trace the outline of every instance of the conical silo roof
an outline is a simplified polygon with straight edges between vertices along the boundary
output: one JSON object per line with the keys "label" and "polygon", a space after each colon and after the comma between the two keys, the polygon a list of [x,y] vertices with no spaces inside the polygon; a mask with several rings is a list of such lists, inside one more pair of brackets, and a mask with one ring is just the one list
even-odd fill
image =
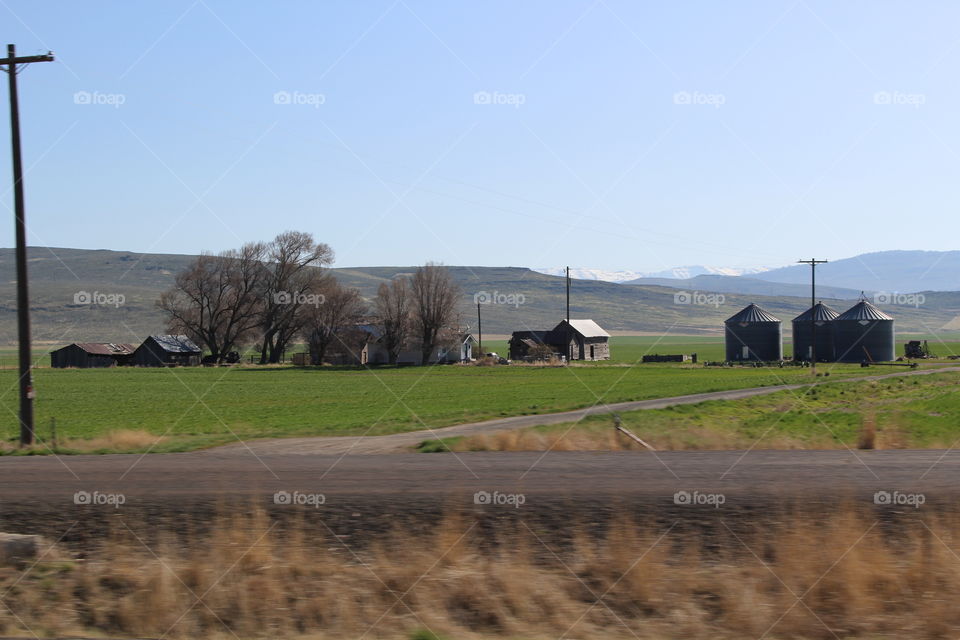
{"label": "conical silo roof", "polygon": [[893,318],[866,300],[862,300],[846,311],[835,318],[835,320],[844,321],[864,321],[893,320]]}
{"label": "conical silo roof", "polygon": [[828,322],[837,318],[840,314],[830,307],[820,302],[793,319],[793,322],[810,322],[811,318],[815,322]]}
{"label": "conical silo roof", "polygon": [[770,323],[778,323],[781,321],[755,304],[752,303],[724,322],[731,324]]}

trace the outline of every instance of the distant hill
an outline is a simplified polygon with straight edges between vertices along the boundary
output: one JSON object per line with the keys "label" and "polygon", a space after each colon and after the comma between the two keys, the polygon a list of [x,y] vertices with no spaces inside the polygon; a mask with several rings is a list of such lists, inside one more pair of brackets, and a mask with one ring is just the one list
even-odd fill
{"label": "distant hill", "polygon": [[[640,278],[621,283],[627,285],[665,286],[692,291],[700,291],[781,297],[785,296],[810,297],[810,283],[794,284],[765,281],[754,277],[715,275],[700,275],[695,277],[686,279],[660,278]],[[817,285],[817,297],[844,299],[855,299],[859,297],[860,290]]]}
{"label": "distant hill", "polygon": [[[855,257],[833,261],[817,267],[817,282],[824,285],[851,289],[906,293],[926,291],[960,291],[960,251],[918,251],[887,251],[863,254]],[[751,277],[765,281],[797,284],[810,283],[810,268],[804,264],[769,270]]]}
{"label": "distant hill", "polygon": [[[146,254],[117,251],[31,247],[28,252],[30,264],[33,335],[38,343],[59,344],[75,341],[108,341],[133,342],[163,330],[163,318],[153,304],[162,291],[171,286],[174,276],[195,256]],[[594,319],[608,331],[686,334],[716,334],[722,331],[723,320],[753,301],[785,321],[785,330],[789,332],[789,320],[810,306],[804,286],[799,296],[766,295],[762,292],[723,293],[722,298],[691,300],[680,292],[709,292],[705,286],[670,287],[648,284],[625,285],[599,281],[573,280],[571,296],[571,316]],[[450,271],[463,290],[460,323],[476,329],[476,299],[491,303],[481,305],[484,334],[504,334],[515,330],[552,328],[564,315],[565,279],[538,273],[522,267],[481,267],[451,266]],[[960,330],[960,293],[928,292],[921,307],[904,306],[884,307],[897,318],[899,331],[932,332],[947,325]],[[14,250],[0,248],[0,343],[13,343],[16,335]],[[413,273],[415,266],[344,268],[332,270],[344,285],[357,288],[365,298],[372,299],[378,286],[398,274]],[[125,299],[121,306],[87,304],[82,295],[122,295]],[[823,296],[824,301],[841,311],[851,306],[850,301]]]}

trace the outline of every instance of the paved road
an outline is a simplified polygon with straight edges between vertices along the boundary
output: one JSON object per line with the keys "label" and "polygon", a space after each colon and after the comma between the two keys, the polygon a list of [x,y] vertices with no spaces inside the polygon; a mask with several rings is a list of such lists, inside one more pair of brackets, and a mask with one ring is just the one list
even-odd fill
{"label": "paved road", "polygon": [[[319,454],[380,454],[407,451],[426,440],[493,432],[578,421],[588,416],[654,409],[719,400],[737,400],[807,387],[809,384],[791,384],[695,394],[646,400],[597,405],[589,408],[550,414],[519,416],[383,436],[357,437],[305,437],[253,440],[219,447],[220,451],[241,454],[273,455],[286,454],[310,455]],[[922,369],[900,369],[891,373],[832,380],[825,379],[817,384],[877,380],[902,376],[925,375],[947,371],[960,371],[960,367],[941,366]]]}
{"label": "paved road", "polygon": [[478,491],[522,492],[528,496],[555,499],[614,496],[647,500],[670,498],[678,490],[721,491],[731,498],[746,500],[778,495],[828,497],[839,493],[866,495],[878,490],[921,491],[951,499],[960,498],[960,451],[752,451],[659,452],[541,452],[437,454],[400,454],[359,456],[295,455],[242,456],[219,452],[134,456],[17,457],[0,459],[0,486],[4,487],[0,511],[12,504],[46,504],[71,509],[75,491],[125,494],[127,505],[177,503],[251,497],[268,497],[277,491],[323,493],[331,505],[341,496],[372,496],[387,502],[417,497],[436,498],[465,495]]}

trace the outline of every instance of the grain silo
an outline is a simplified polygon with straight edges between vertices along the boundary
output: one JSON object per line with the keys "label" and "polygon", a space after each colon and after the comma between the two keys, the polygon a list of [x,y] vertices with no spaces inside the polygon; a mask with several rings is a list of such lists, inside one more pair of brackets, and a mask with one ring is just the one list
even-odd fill
{"label": "grain silo", "polygon": [[895,350],[894,319],[864,299],[833,320],[835,358],[837,362],[890,361],[895,359]]}
{"label": "grain silo", "polygon": [[726,349],[726,361],[782,361],[782,322],[755,304],[751,304],[725,321]]}
{"label": "grain silo", "polygon": [[835,358],[833,322],[839,315],[836,311],[820,302],[792,320],[793,342],[793,360],[811,361],[813,357],[814,336],[815,332],[816,359],[821,362],[833,362]]}

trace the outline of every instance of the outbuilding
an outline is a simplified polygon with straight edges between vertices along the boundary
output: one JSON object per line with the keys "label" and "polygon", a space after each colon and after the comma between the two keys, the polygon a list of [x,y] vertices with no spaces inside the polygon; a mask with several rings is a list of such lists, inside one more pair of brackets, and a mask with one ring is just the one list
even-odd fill
{"label": "outbuilding", "polygon": [[136,349],[135,345],[127,343],[73,343],[50,353],[51,361],[51,367],[56,368],[74,367],[79,368],[97,368],[110,367],[129,363]]}
{"label": "outbuilding", "polygon": [[532,349],[540,345],[548,346],[557,354],[567,357],[571,360],[610,360],[609,340],[610,335],[591,319],[571,319],[568,324],[565,319],[548,331],[525,330],[513,332],[509,344],[509,355],[511,359],[521,360],[527,357]]}
{"label": "outbuilding", "polygon": [[891,361],[895,359],[895,331],[893,318],[863,298],[861,301],[837,317],[833,322],[836,358],[837,362],[856,362],[871,361],[876,362]]}
{"label": "outbuilding", "polygon": [[201,362],[202,351],[187,335],[153,335],[144,340],[134,353],[132,359],[132,364],[139,366],[198,366]]}
{"label": "outbuilding", "polygon": [[725,321],[726,360],[730,362],[743,361],[756,361],[769,362],[782,360],[782,324],[780,320],[757,305],[752,303]]}
{"label": "outbuilding", "polygon": [[814,356],[814,345],[817,360],[821,362],[833,362],[835,358],[834,348],[835,346],[833,321],[840,315],[837,311],[819,301],[818,303],[803,313],[794,318],[792,322],[793,342],[793,360],[798,361],[811,361]]}

